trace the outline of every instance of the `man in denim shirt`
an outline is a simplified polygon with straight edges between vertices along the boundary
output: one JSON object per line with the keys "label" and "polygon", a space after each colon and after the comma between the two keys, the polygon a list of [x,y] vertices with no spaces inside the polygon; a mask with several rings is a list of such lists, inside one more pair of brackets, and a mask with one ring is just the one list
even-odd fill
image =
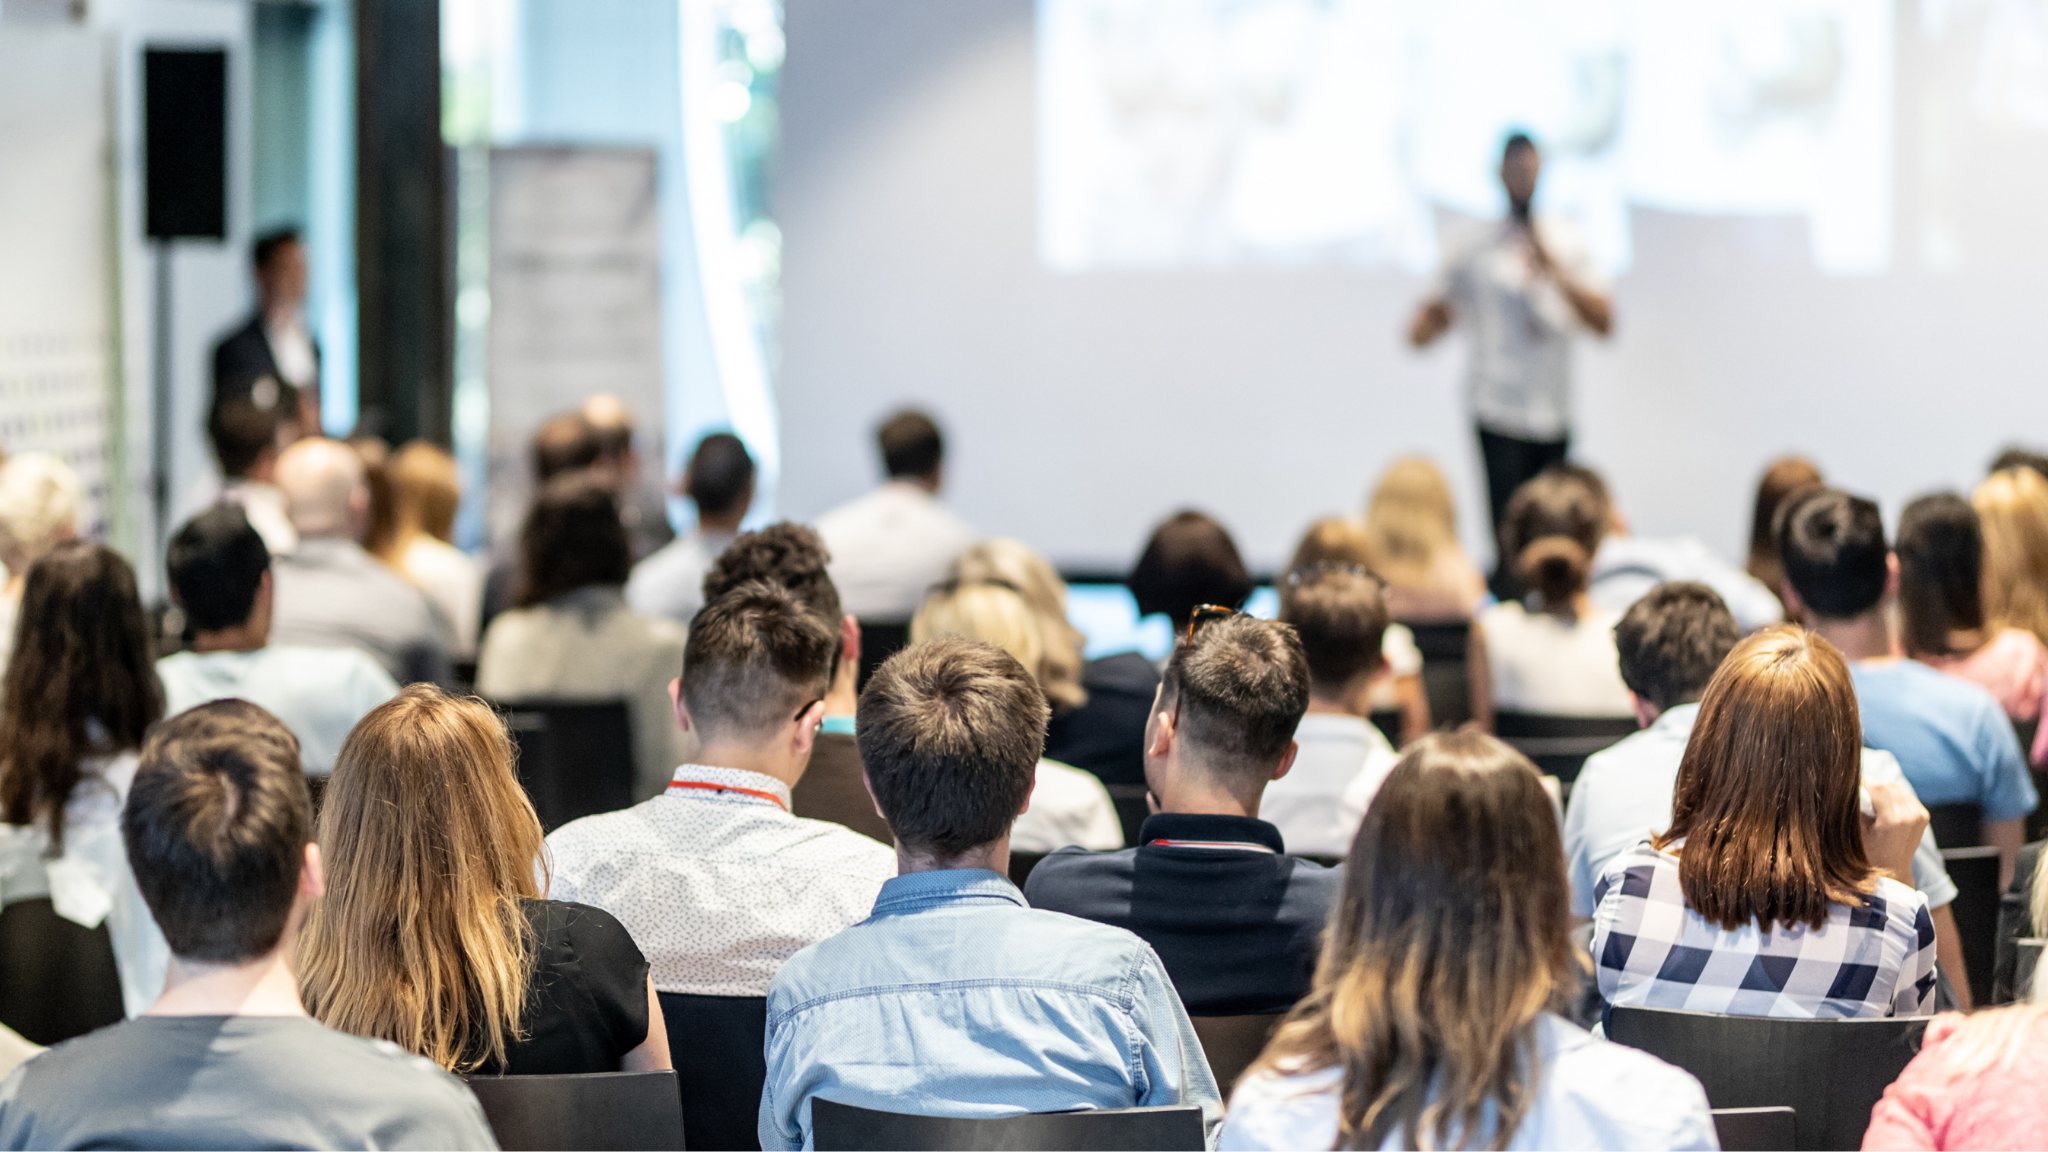
{"label": "man in denim shirt", "polygon": [[869,919],[795,954],[775,977],[768,996],[767,1066],[758,1130],[764,1150],[812,1147],[810,1099],[817,1096],[870,1109],[960,1117],[1158,1105],[1199,1105],[1213,1145],[1222,1107],[1204,1052],[1157,955],[1129,931],[1030,908],[1006,877],[1010,824],[1027,807],[1049,709],[1031,673],[996,647],[946,636],[904,650],[879,668],[859,700],[857,731],[869,790],[895,834],[900,876],[885,884]]}

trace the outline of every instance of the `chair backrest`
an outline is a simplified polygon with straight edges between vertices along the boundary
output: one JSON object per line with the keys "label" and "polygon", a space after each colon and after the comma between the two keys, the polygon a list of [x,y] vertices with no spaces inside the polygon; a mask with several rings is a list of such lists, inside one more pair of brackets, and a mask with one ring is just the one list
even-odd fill
{"label": "chair backrest", "polygon": [[1200,1109],[1193,1106],[1088,1110],[973,1119],[911,1115],[867,1109],[815,1097],[811,1099],[813,1142],[818,1152],[862,1152],[891,1149],[912,1152],[953,1149],[968,1152],[1039,1149],[1051,1152],[1091,1152],[1095,1150],[1164,1150],[1200,1152],[1206,1144]]}
{"label": "chair backrest", "polygon": [[2000,853],[1996,847],[1946,848],[1940,853],[1946,870],[1958,889],[1950,907],[1963,948],[1965,967],[1973,1004],[1988,1005],[1993,999],[2000,906]]}
{"label": "chair backrest", "polygon": [[2024,938],[2016,941],[2017,957],[2014,972],[2013,988],[2015,1000],[2025,1001],[2031,993],[2033,980],[2045,947],[2048,947],[2048,940],[2037,938]]}
{"label": "chair backrest", "polygon": [[767,1073],[764,1052],[766,997],[719,997],[660,992],[657,996],[662,1009],[683,1112],[687,1119],[690,1143],[693,1148],[758,1150],[758,1108]]}
{"label": "chair backrest", "polygon": [[1495,735],[1531,759],[1543,774],[1555,776],[1565,785],[1574,782],[1587,757],[1608,747],[1640,729],[1635,717],[1574,717],[1515,712],[1498,712],[1495,716]]}
{"label": "chair backrest", "polygon": [[1796,1111],[1797,1149],[1859,1149],[1873,1106],[1918,1051],[1927,1017],[1823,1020],[1727,1015],[1616,1005],[1609,1010],[1605,1031],[1611,1040],[1645,1050],[1692,1073],[1702,1084],[1714,1108],[1791,1107]]}
{"label": "chair backrest", "polygon": [[858,685],[864,687],[874,670],[889,657],[909,645],[909,623],[905,621],[885,621],[862,619],[858,621],[861,630],[860,663],[857,679]]}
{"label": "chair backrest", "polygon": [[1124,835],[1124,841],[1127,846],[1138,844],[1140,832],[1145,819],[1151,814],[1147,799],[1150,790],[1143,784],[1121,783],[1105,783]]}
{"label": "chair backrest", "polygon": [[500,1147],[508,1152],[553,1149],[581,1152],[639,1149],[678,1150],[685,1148],[683,1115],[677,1096],[675,1072],[667,1070],[566,1075],[478,1076],[465,1078],[483,1109]]}
{"label": "chair backrest", "polygon": [[516,745],[518,774],[546,832],[583,816],[623,809],[633,804],[634,757],[630,716],[625,701],[576,701],[530,700],[494,703]]}
{"label": "chair backrest", "polygon": [[1928,809],[1930,818],[1929,827],[1934,834],[1937,846],[1945,850],[1983,846],[1983,824],[1981,808],[1974,803],[1932,805]]}
{"label": "chair backrest", "polygon": [[1021,891],[1025,886],[1031,873],[1046,854],[1013,850],[1009,856],[1008,876]]}
{"label": "chair backrest", "polygon": [[1368,716],[1368,721],[1384,735],[1390,744],[1399,749],[1402,745],[1402,714],[1400,709],[1373,709]]}
{"label": "chair backrest", "polygon": [[57,914],[49,897],[13,901],[0,908],[0,1022],[35,1044],[49,1046],[124,1019],[124,1001],[107,925],[88,929]]}
{"label": "chair backrest", "polygon": [[1796,1113],[1792,1107],[1773,1107],[1712,1109],[1712,1117],[1722,1152],[1769,1152],[1795,1147]]}
{"label": "chair backrest", "polygon": [[1223,1098],[1228,1100],[1241,1074],[1260,1055],[1285,1014],[1266,1015],[1212,1016],[1193,1016],[1191,1020]]}
{"label": "chair backrest", "polygon": [[[1412,633],[1423,660],[1422,678],[1425,695],[1429,703],[1432,726],[1439,730],[1454,728],[1472,718],[1472,707],[1467,665],[1471,626],[1469,620],[1431,623],[1404,622]],[[1399,747],[1398,736],[1391,737]]]}

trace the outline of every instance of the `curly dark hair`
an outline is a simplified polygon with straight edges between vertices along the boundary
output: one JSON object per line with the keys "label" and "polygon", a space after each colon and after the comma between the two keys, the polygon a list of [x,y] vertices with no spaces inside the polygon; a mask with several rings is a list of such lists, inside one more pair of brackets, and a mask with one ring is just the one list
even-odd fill
{"label": "curly dark hair", "polygon": [[790,522],[780,522],[757,531],[742,534],[729,545],[705,575],[702,588],[706,605],[745,582],[762,580],[785,589],[836,631],[842,616],[841,600],[828,572],[830,556],[817,533],[810,527]]}
{"label": "curly dark hair", "polygon": [[60,542],[28,570],[14,651],[0,688],[0,822],[21,825],[44,822],[53,856],[62,852],[65,805],[83,778],[84,760],[139,749],[149,728],[164,715],[164,697],[154,665],[149,632],[132,567],[113,550],[81,539]]}

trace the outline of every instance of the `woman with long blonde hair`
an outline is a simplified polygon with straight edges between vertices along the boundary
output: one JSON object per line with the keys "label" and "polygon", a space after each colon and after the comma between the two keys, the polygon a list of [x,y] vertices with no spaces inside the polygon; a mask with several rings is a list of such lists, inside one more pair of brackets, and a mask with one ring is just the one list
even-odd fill
{"label": "woman with long blonde hair", "polygon": [[[1044,616],[1032,609],[1024,593],[1007,581],[962,579],[941,584],[926,596],[909,626],[912,644],[943,635],[957,635],[1001,647],[1027,669],[1038,670],[1045,664]],[[1124,848],[1123,830],[1104,784],[1091,774],[1052,759],[1040,759],[1030,805],[1012,827],[1011,844],[1016,851],[1044,853],[1070,844],[1096,850]]]}
{"label": "woman with long blonde hair", "polygon": [[1420,457],[1402,457],[1392,462],[1376,484],[1368,501],[1364,525],[1378,573],[1387,581],[1390,614],[1396,621],[1425,622],[1470,618],[1487,593],[1484,578],[1458,542],[1455,504],[1449,484],[1432,462]]}
{"label": "woman with long blonde hair", "polygon": [[1310,994],[1291,1013],[1232,1096],[1220,1148],[1715,1148],[1708,1101],[1694,1078],[1643,1053],[1594,1038],[1561,1016],[1578,989],[1581,969],[1570,938],[1566,869],[1557,821],[1536,770],[1519,754],[1489,736],[1464,732],[1428,736],[1414,745],[1381,787],[1353,844]]}
{"label": "woman with long blonde hair", "polygon": [[1980,484],[1971,499],[1981,519],[1985,545],[1984,612],[1993,628],[2022,628],[2048,644],[2048,480],[2030,468],[2012,468],[1995,473]]}
{"label": "woman with long blonde hair", "polygon": [[463,1074],[583,1073],[670,1068],[665,1029],[645,958],[616,918],[594,907],[545,899],[544,832],[512,770],[512,748],[497,716],[477,699],[451,697],[432,685],[416,684],[363,718],[341,748],[316,827],[328,884],[301,937],[297,968],[302,999],[315,1018],[337,1030],[386,1040]]}
{"label": "woman with long blonde hair", "polygon": [[426,441],[414,440],[392,455],[386,468],[392,497],[392,529],[379,557],[425,593],[448,619],[456,637],[452,655],[458,660],[474,659],[479,636],[485,573],[475,560],[452,545],[452,532],[462,493],[457,463],[445,449]]}

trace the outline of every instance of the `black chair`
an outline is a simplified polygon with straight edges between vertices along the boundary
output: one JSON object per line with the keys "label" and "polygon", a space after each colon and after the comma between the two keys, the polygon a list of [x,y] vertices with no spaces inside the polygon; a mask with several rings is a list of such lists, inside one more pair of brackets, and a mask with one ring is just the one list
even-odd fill
{"label": "black chair", "polygon": [[545,831],[550,831],[579,817],[628,808],[634,801],[634,750],[630,717],[625,701],[529,701],[494,703],[515,744],[518,773]]}
{"label": "black chair", "polygon": [[1008,876],[1020,891],[1024,888],[1031,873],[1046,854],[1013,850],[1009,855]]}
{"label": "black chair", "polygon": [[719,997],[662,992],[657,994],[663,1013],[683,1114],[687,1119],[690,1148],[757,1152],[759,1105],[766,1077],[765,1046],[766,997]]}
{"label": "black chair", "polygon": [[477,1076],[464,1078],[481,1105],[498,1144],[508,1152],[559,1149],[569,1152],[609,1152],[613,1150],[684,1150],[684,1118],[678,1102],[673,1071],[664,1070],[563,1075]]}
{"label": "black chair", "polygon": [[[1404,622],[1414,636],[1416,645],[1423,658],[1422,678],[1425,695],[1429,703],[1432,726],[1438,730],[1452,729],[1472,719],[1472,701],[1467,667],[1471,627],[1470,621],[1424,623]],[[1396,746],[1400,745],[1398,734],[1389,734]]]}
{"label": "black chair", "polygon": [[1191,1020],[1223,1098],[1228,1100],[1239,1077],[1260,1054],[1283,1018],[1284,1014],[1266,1015],[1214,1016],[1192,1016]]}
{"label": "black chair", "polygon": [[820,1152],[867,1152],[874,1149],[913,1152],[1008,1150],[1048,1150],[1052,1152],[1093,1152],[1097,1150],[1149,1150],[1199,1152],[1206,1147],[1201,1111],[1193,1106],[1090,1110],[969,1119],[911,1115],[866,1109],[813,1096],[810,1103],[814,1147]]}
{"label": "black chair", "polygon": [[49,1046],[124,1019],[124,1001],[107,925],[88,929],[57,914],[49,897],[16,900],[0,908],[0,1022],[35,1044]]}
{"label": "black chair", "polygon": [[1647,1051],[1691,1073],[1701,1081],[1712,1108],[1790,1107],[1796,1111],[1796,1139],[1789,1147],[1804,1149],[1859,1149],[1873,1106],[1918,1051],[1928,1017],[1821,1020],[1727,1015],[1630,1006],[1610,1007],[1605,1030],[1609,1039]]}
{"label": "black chair", "polygon": [[1640,726],[1635,717],[1573,717],[1514,712],[1498,712],[1495,717],[1495,734],[1529,758],[1543,774],[1556,776],[1564,786],[1573,783],[1587,758],[1639,730]]}
{"label": "black chair", "polygon": [[1770,1152],[1795,1147],[1796,1111],[1789,1107],[1748,1108],[1713,1109],[1712,1116],[1722,1152]]}
{"label": "black chair", "polygon": [[1143,784],[1119,784],[1105,783],[1105,788],[1109,794],[1123,832],[1126,847],[1138,845],[1140,832],[1145,819],[1150,815],[1148,800],[1149,788]]}
{"label": "black chair", "polygon": [[860,665],[857,680],[858,686],[864,687],[874,670],[889,657],[909,645],[909,621],[872,621],[863,619],[858,622],[861,630]]}
{"label": "black chair", "polygon": [[1959,890],[1950,907],[1963,949],[1967,980],[1974,1005],[1984,1006],[1993,1003],[2000,906],[1999,876],[2000,866],[1999,850],[1993,846],[1944,849],[1941,854],[1946,871]]}
{"label": "black chair", "polygon": [[1367,718],[1386,738],[1398,750],[1403,745],[1402,730],[1402,712],[1398,709],[1373,709]]}
{"label": "black chair", "polygon": [[2016,961],[2014,971],[2015,999],[2024,1001],[2030,994],[2035,974],[2048,941],[2038,938],[2027,938],[2016,941]]}
{"label": "black chair", "polygon": [[1984,845],[1982,811],[1978,805],[1965,803],[1929,806],[1930,828],[1934,834],[1937,846],[1944,850],[1977,847]]}

